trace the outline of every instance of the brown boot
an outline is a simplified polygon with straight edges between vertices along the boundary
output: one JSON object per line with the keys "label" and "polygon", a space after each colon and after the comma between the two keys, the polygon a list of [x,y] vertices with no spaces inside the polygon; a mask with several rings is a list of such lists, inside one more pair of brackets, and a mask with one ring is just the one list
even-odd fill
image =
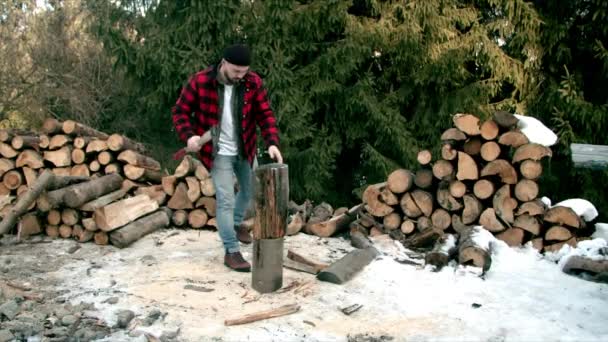
{"label": "brown boot", "polygon": [[224,264],[228,267],[236,271],[241,272],[250,272],[252,266],[245,260],[240,252],[235,252],[233,253],[226,253],[224,261]]}
{"label": "brown boot", "polygon": [[252,243],[252,237],[247,228],[243,226],[235,226],[235,229],[237,234],[237,238],[241,243],[248,244]]}

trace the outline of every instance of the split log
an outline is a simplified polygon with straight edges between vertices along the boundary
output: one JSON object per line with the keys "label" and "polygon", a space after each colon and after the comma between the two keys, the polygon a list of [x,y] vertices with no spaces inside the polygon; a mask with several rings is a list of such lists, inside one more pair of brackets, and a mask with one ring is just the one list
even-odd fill
{"label": "split log", "polygon": [[44,120],[42,127],[42,131],[47,134],[56,134],[62,132],[62,127],[63,127],[61,122],[54,118],[48,118]]}
{"label": "split log", "polygon": [[431,219],[432,226],[436,228],[436,229],[445,230],[450,227],[451,223],[451,216],[445,209],[439,208],[435,210],[434,210],[430,217]]}
{"label": "split log", "polygon": [[327,202],[323,202],[315,206],[312,210],[311,216],[308,220],[304,228],[306,233],[310,234],[314,234],[310,229],[312,225],[323,222],[330,219],[333,213],[333,209],[331,205]]}
{"label": "split log", "polygon": [[498,137],[499,131],[499,126],[494,120],[490,119],[485,121],[481,124],[480,131],[481,136],[486,140],[493,140]]}
{"label": "split log", "polygon": [[84,228],[88,231],[93,232],[98,231],[99,229],[97,226],[93,217],[88,217],[90,218],[85,218],[82,220],[82,224]]}
{"label": "split log", "polygon": [[0,235],[4,235],[13,228],[18,218],[23,215],[46,187],[53,177],[52,172],[45,170],[38,178],[36,182],[24,196],[21,196],[0,223]]}
{"label": "split log", "polygon": [[462,220],[463,224],[468,225],[473,223],[477,221],[477,220],[481,214],[483,207],[481,203],[475,196],[471,195],[464,195],[464,209],[462,215]]}
{"label": "split log", "polygon": [[318,280],[330,282],[336,284],[343,284],[352,278],[360,271],[377,257],[380,253],[372,246],[362,249],[354,249],[343,257],[322,271],[318,273],[317,278]]}
{"label": "split log", "polygon": [[93,212],[99,208],[103,207],[122,198],[127,194],[128,190],[123,189],[119,189],[104,195],[100,197],[86,203],[79,207],[79,210],[89,212]]}
{"label": "split log", "polygon": [[130,164],[124,164],[123,169],[124,173],[127,178],[133,180],[145,181],[149,181],[155,183],[160,183],[162,179],[162,174],[158,171],[153,170],[135,166]]}
{"label": "split log", "polygon": [[51,150],[55,150],[65,146],[72,142],[72,138],[66,135],[55,135],[50,138],[49,143],[48,149]]}
{"label": "split log", "polygon": [[18,234],[19,238],[26,238],[32,235],[40,234],[42,231],[41,224],[39,219],[35,213],[30,212],[25,214],[20,220],[18,224]]}
{"label": "split log", "polygon": [[90,172],[87,164],[81,164],[80,165],[76,165],[71,168],[70,171],[70,176],[90,176]]}
{"label": "split log", "polygon": [[543,250],[544,246],[544,242],[542,237],[538,237],[540,238],[535,238],[531,240],[530,239],[530,243],[534,249],[535,249],[539,252],[541,252]]}
{"label": "split log", "polygon": [[207,227],[211,227],[217,229],[217,221],[215,217],[211,217],[207,222]]}
{"label": "split log", "polygon": [[224,323],[226,327],[227,326],[245,324],[258,321],[281,316],[287,315],[298,312],[300,309],[300,305],[294,304],[288,304],[275,309],[266,310],[246,315],[241,317],[230,319],[226,319]]}
{"label": "split log", "polygon": [[201,194],[201,189],[199,181],[196,177],[192,176],[185,177],[185,178],[188,189],[187,194],[189,200],[194,203],[195,202],[200,198]]}
{"label": "split log", "polygon": [[442,180],[451,178],[453,176],[454,170],[452,163],[446,160],[438,160],[433,164],[432,171],[434,176],[438,179]]}
{"label": "split log", "polygon": [[437,201],[440,206],[445,209],[449,211],[457,211],[463,208],[463,204],[451,195],[447,186],[440,185],[437,191]]}
{"label": "split log", "polygon": [[524,178],[532,180],[536,180],[538,178],[542,175],[543,168],[541,163],[539,161],[529,160],[524,160],[520,165],[520,172]]}
{"label": "split log", "polygon": [[529,143],[529,139],[523,133],[516,131],[511,131],[504,133],[499,137],[498,142],[499,144],[516,148]]}
{"label": "split log", "polygon": [[495,142],[493,141],[489,141],[482,144],[480,153],[483,160],[490,162],[491,161],[495,160],[500,156],[501,152],[500,146]]}
{"label": "split log", "polygon": [[419,188],[424,189],[428,188],[432,185],[433,179],[433,174],[431,170],[429,169],[419,169],[416,173],[414,179],[414,184]]}
{"label": "split log", "polygon": [[177,177],[173,176],[163,176],[161,180],[161,183],[164,191],[170,196],[174,195],[175,190],[175,186],[177,179]]}
{"label": "split log", "polygon": [[186,183],[180,182],[177,186],[174,193],[166,205],[171,209],[177,210],[182,209],[194,209],[193,203],[189,200],[187,195],[188,189]]}
{"label": "split log", "polygon": [[476,181],[473,188],[473,192],[476,197],[482,200],[488,199],[489,198],[493,195],[495,191],[494,184],[488,180],[484,179],[479,179],[481,180]]}
{"label": "split log", "polygon": [[72,120],[67,120],[63,122],[62,129],[64,133],[69,135],[76,136],[93,136],[104,140],[108,138],[108,135],[102,132],[96,130],[86,125],[76,122]]}
{"label": "split log", "polygon": [[493,208],[497,216],[505,223],[510,226],[514,221],[514,210],[517,206],[517,201],[511,198],[510,193],[510,189],[509,184],[505,184],[494,194],[493,199]]}
{"label": "split log", "polygon": [[[417,157],[417,161],[418,161],[420,165],[426,165],[430,163],[432,159],[432,156],[431,151],[427,150],[422,150],[418,152]],[[405,191],[408,189],[404,190]]]}
{"label": "split log", "polygon": [[82,243],[90,241],[94,238],[94,232],[87,230],[83,228],[79,225],[75,225],[73,231],[74,236],[77,241]]}
{"label": "split log", "polygon": [[13,170],[15,167],[15,163],[12,159],[0,158],[0,176],[7,172],[8,171]]}
{"label": "split log", "polygon": [[423,215],[429,217],[433,212],[433,204],[434,200],[432,195],[425,191],[417,189],[410,193],[417,207],[421,210]]}
{"label": "split log", "polygon": [[441,150],[441,155],[442,159],[450,161],[456,159],[458,151],[456,149],[455,150],[451,144],[443,144]]}
{"label": "split log", "polygon": [[464,143],[463,148],[463,152],[471,156],[478,156],[481,150],[482,142],[480,138],[478,137],[471,137]]}
{"label": "split log", "polygon": [[571,232],[566,228],[561,226],[552,226],[546,232],[544,237],[546,241],[565,241],[571,239],[573,236]]}
{"label": "split log", "polygon": [[104,140],[94,139],[89,142],[86,147],[85,152],[88,154],[97,153],[102,152],[107,150],[108,148],[106,140]]}
{"label": "split log", "polygon": [[[307,225],[307,231],[315,235],[323,237],[329,237],[342,230],[349,226],[350,223],[356,219],[357,215],[362,208],[363,204],[359,204],[351,208],[345,213],[338,216],[333,217],[328,220],[322,222],[314,223]],[[399,221],[400,223],[400,219],[398,216]]]}
{"label": "split log", "polygon": [[471,156],[463,152],[458,152],[458,167],[456,177],[459,180],[478,180],[479,176],[478,168],[476,163]]}
{"label": "split log", "polygon": [[301,212],[296,212],[296,213],[290,216],[290,220],[287,225],[286,231],[286,235],[290,236],[299,233],[301,230],[305,225],[305,221]]}
{"label": "split log", "polygon": [[517,247],[523,245],[524,235],[524,230],[520,228],[515,227],[507,229],[503,232],[496,234],[496,238],[505,242],[508,246],[513,247]]}
{"label": "split log", "polygon": [[121,166],[119,163],[113,163],[106,165],[104,168],[104,174],[110,174],[114,173],[117,174],[121,174],[122,167]]}
{"label": "split log", "polygon": [[523,203],[519,206],[519,208],[515,214],[515,215],[520,216],[518,215],[528,214],[532,216],[543,215],[547,209],[545,204],[539,199],[536,199],[531,201]]}
{"label": "split log", "polygon": [[504,231],[506,227],[499,221],[493,208],[486,208],[480,216],[479,220],[479,224],[483,226],[486,229],[491,232],[496,233]]}
{"label": "split log", "polygon": [[465,230],[470,229],[474,226],[472,226],[463,224],[461,218],[458,214],[452,214],[452,218],[451,220],[453,229],[459,234],[462,234]]}
{"label": "split log", "polygon": [[215,196],[216,192],[216,191],[212,178],[207,178],[205,179],[200,181],[200,185],[202,194],[204,196],[209,196],[207,197]]}
{"label": "split log", "polygon": [[137,195],[144,194],[148,195],[151,199],[155,201],[161,206],[165,203],[167,195],[162,189],[162,185],[158,184],[157,185],[145,186],[140,186],[135,190],[134,194]]}
{"label": "split log", "polygon": [[25,147],[31,148],[37,150],[39,147],[40,138],[37,136],[14,136],[11,141],[11,145],[14,149],[19,150]]}
{"label": "split log", "polygon": [[457,128],[448,128],[447,130],[443,132],[440,139],[444,142],[448,142],[449,143],[459,141],[463,141],[467,139],[467,138],[464,132],[463,132]]}
{"label": "split log", "polygon": [[510,129],[514,127],[518,124],[519,120],[511,113],[504,111],[498,111],[493,114],[492,119],[501,127],[505,128]]}
{"label": "split log", "polygon": [[475,136],[481,134],[480,129],[479,118],[471,114],[464,114],[458,113],[453,116],[453,120],[454,126],[463,132],[470,136]]}
{"label": "split log", "polygon": [[41,134],[37,137],[39,138],[38,147],[41,149],[46,149],[49,147],[50,143],[50,139],[47,135]]}
{"label": "split log", "polygon": [[191,211],[190,211],[188,215],[188,222],[190,226],[191,227],[195,229],[201,228],[205,226],[207,222],[208,218],[207,214],[204,210],[200,209],[195,209]]}
{"label": "split log", "polygon": [[0,155],[1,155],[5,158],[13,158],[19,154],[19,152],[14,149],[9,145],[4,143],[0,143]]}
{"label": "split log", "polygon": [[543,221],[559,225],[564,225],[575,228],[583,228],[584,224],[581,219],[574,210],[568,207],[560,206],[554,206],[546,211],[543,217]]}
{"label": "split log", "polygon": [[[409,217],[410,218],[416,218],[423,214],[421,210],[416,204],[410,193],[408,192],[403,195],[400,201],[400,206],[405,215]],[[374,215],[377,216],[386,216],[384,215]],[[392,207],[388,208],[392,209]],[[393,211],[391,209],[391,211],[389,213]]]}
{"label": "split log", "polygon": [[37,151],[31,150],[23,150],[19,155],[16,160],[15,165],[16,167],[20,167],[27,166],[33,169],[40,169],[44,167],[44,162],[42,157]]}
{"label": "split log", "polygon": [[413,184],[414,176],[409,170],[401,169],[397,169],[390,173],[387,179],[386,186],[391,192],[398,194],[403,193],[407,191],[411,188]]}
{"label": "split log", "polygon": [[432,250],[425,255],[425,264],[434,266],[436,271],[440,270],[449,263],[449,262],[457,252],[457,237],[453,234],[446,234],[438,239],[435,244]]}
{"label": "split log", "polygon": [[363,203],[366,204],[368,210],[371,214],[375,216],[382,217],[387,215],[394,211],[392,207],[382,202],[380,198],[381,192],[381,188],[387,184],[385,183],[378,183],[380,184],[369,185],[363,193],[362,198]]}
{"label": "split log", "polygon": [[513,226],[517,227],[529,232],[534,236],[539,236],[541,233],[541,225],[539,221],[535,217],[528,214],[522,214],[524,215],[517,216],[514,221]]}
{"label": "split log", "polygon": [[119,174],[110,174],[85,182],[72,185],[66,188],[63,196],[63,200],[66,205],[72,208],[77,208],[94,199],[121,188],[123,179]]}
{"label": "split log", "polygon": [[463,265],[472,265],[476,267],[480,267],[484,273],[488,271],[491,265],[491,243],[492,237],[490,233],[475,226],[474,228],[466,230],[460,236],[458,249],[459,255],[459,263]]}
{"label": "split log", "polygon": [[195,177],[200,180],[205,180],[211,177],[210,172],[206,169],[204,165],[200,164],[196,166],[194,173]]}
{"label": "split log", "polygon": [[[216,216],[216,199],[213,197],[211,197],[204,196],[199,198],[195,205],[196,208],[201,208],[201,207],[211,216]],[[303,215],[302,218],[304,219]]]}
{"label": "split log", "polygon": [[71,165],[72,160],[71,151],[71,147],[66,146],[54,151],[45,151],[43,159],[52,163],[56,167],[66,167]]}
{"label": "split log", "polygon": [[192,173],[196,170],[198,166],[203,164],[197,159],[196,159],[189,155],[186,155],[182,160],[178,166],[177,166],[173,175],[177,178],[181,178],[191,174]]}
{"label": "split log", "polygon": [[482,169],[481,174],[482,177],[497,175],[500,177],[502,182],[506,184],[517,184],[517,172],[509,162],[505,160],[501,159],[497,159],[490,162]]}
{"label": "split log", "polygon": [[512,162],[515,163],[525,160],[531,159],[536,161],[540,160],[544,157],[551,157],[552,153],[551,149],[545,146],[538,144],[534,143],[530,143],[521,146],[517,148],[513,155]]}
{"label": "split log", "polygon": [[519,200],[523,202],[527,202],[537,198],[539,193],[539,189],[538,185],[535,181],[527,179],[521,179],[516,185],[514,191],[515,197]]}
{"label": "split log", "polygon": [[391,206],[395,205],[399,203],[399,199],[396,194],[391,191],[388,187],[383,187],[380,194],[380,199],[381,197],[382,202],[390,206]]}
{"label": "split log", "polygon": [[114,202],[101,208],[96,209],[93,216],[95,220],[97,227],[103,231],[108,232],[125,225],[141,217],[158,209],[159,207],[158,203],[150,198],[146,195],[140,195]]}
{"label": "split log", "polygon": [[141,153],[145,153],[146,149],[144,145],[138,142],[136,142],[122,135],[118,134],[111,134],[107,139],[107,143],[110,150],[115,151],[130,150]]}
{"label": "split log", "polygon": [[184,225],[188,220],[188,214],[189,213],[184,210],[174,210],[172,216],[171,221],[175,226],[180,227]]}
{"label": "split log", "polygon": [[159,162],[152,158],[138,153],[132,150],[125,150],[118,155],[118,160],[135,166],[152,170],[157,171],[161,171],[161,166]]}

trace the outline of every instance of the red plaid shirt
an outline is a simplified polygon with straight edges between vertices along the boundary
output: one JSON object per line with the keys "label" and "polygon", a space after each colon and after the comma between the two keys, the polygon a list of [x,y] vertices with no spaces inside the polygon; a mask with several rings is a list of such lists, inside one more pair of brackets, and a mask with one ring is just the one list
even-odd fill
{"label": "red plaid shirt", "polygon": [[[183,88],[179,97],[172,111],[173,122],[180,140],[187,143],[188,138],[194,135],[202,135],[212,127],[218,125],[221,113],[219,108],[218,93],[217,68],[213,66],[195,74]],[[256,124],[261,128],[262,136],[267,146],[278,145],[279,141],[275,118],[267,98],[267,91],[264,87],[261,77],[250,70],[243,79],[244,93],[243,97],[238,100],[242,109],[241,134],[243,153],[251,165],[256,155]],[[213,140],[203,145],[198,154],[199,158],[210,171],[213,163]]]}

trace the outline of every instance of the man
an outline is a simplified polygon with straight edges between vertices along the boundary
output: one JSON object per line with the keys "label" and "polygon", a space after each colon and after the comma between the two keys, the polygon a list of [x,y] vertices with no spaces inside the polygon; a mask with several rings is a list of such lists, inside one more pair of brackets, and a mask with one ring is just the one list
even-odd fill
{"label": "man", "polygon": [[[268,102],[267,93],[260,76],[248,69],[251,62],[251,52],[247,45],[236,44],[225,48],[221,62],[195,74],[184,87],[172,111],[173,122],[180,139],[187,144],[186,151],[198,153],[198,157],[209,170],[216,190],[217,214],[217,225],[225,250],[224,264],[235,271],[249,272],[251,267],[241,254],[239,248],[239,241],[248,244],[253,240],[246,228],[239,226],[252,196],[252,166],[256,152],[256,123],[260,128],[270,157],[282,164],[282,158],[278,145],[279,141],[276,120]],[[233,175],[236,175],[239,187],[238,195],[234,194]]]}

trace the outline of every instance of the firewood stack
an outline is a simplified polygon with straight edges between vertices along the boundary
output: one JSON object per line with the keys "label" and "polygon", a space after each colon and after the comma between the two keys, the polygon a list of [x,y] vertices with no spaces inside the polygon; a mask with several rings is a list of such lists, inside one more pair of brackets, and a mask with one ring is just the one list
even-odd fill
{"label": "firewood stack", "polygon": [[[489,246],[476,246],[474,235],[480,235],[474,226],[480,226],[511,246],[519,246],[529,241],[540,251],[557,251],[565,244],[573,245],[586,234],[585,223],[572,209],[564,207],[547,208],[539,198],[539,188],[537,180],[542,174],[542,159],[553,155],[549,147],[529,142],[526,136],[517,129],[518,119],[512,114],[501,111],[495,113],[491,119],[483,121],[471,114],[457,114],[453,116],[454,127],[447,129],[441,136],[441,155],[435,159],[427,149],[418,153],[419,169],[414,172],[404,169],[393,170],[385,182],[368,186],[362,194],[364,209],[357,220],[351,223],[351,233],[370,235],[387,233],[411,247],[432,247],[437,243],[436,249],[459,254],[460,263],[471,263],[482,267],[489,262]],[[459,237],[457,245],[450,248],[452,238],[447,233]]]}
{"label": "firewood stack", "polygon": [[162,188],[168,197],[167,207],[173,210],[171,221],[175,227],[189,227],[197,229],[202,228],[217,228],[216,217],[216,209],[215,188],[209,172],[199,160],[187,154],[176,168],[174,174],[162,177]]}
{"label": "firewood stack", "polygon": [[[18,227],[19,233],[23,236],[44,232],[51,237],[73,238],[81,242],[93,240],[99,244],[127,245],[148,229],[161,227],[168,218],[169,213],[160,207],[165,204],[166,197],[161,185],[161,167],[159,162],[145,155],[145,149],[143,145],[118,134],[109,135],[82,124],[69,120],[62,122],[52,118],[44,121],[41,133],[19,130],[0,130],[0,174],[2,178],[0,185],[0,196],[5,199],[0,215],[4,218],[21,196],[25,196],[44,170],[51,170],[54,177],[42,193],[30,205],[27,212],[19,218]],[[140,219],[146,219],[146,227],[133,230],[133,226],[141,225]]]}

